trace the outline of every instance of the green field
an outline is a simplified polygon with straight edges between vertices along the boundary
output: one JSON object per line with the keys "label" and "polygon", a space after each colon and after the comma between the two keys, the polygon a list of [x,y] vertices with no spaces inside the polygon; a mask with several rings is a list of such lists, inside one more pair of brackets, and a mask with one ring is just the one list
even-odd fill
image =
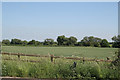
{"label": "green field", "polygon": [[104,48],[88,47],[34,47],[26,46],[28,47],[24,46],[2,46],[2,52],[6,52],[17,53],[34,54],[44,55],[53,54],[55,55],[53,56],[57,56],[72,57],[70,56],[75,57],[82,57],[91,58],[106,59],[106,57],[108,57],[112,58],[114,55],[115,51],[119,50],[116,48]]}
{"label": "green field", "polygon": [[[50,57],[36,57],[22,56],[19,58],[15,55],[2,55],[2,76],[21,77],[40,78],[67,78],[68,80],[76,78],[84,80],[96,80],[106,79],[110,78],[118,80],[119,76],[118,76],[120,72],[119,71],[118,67],[113,65],[111,62],[103,62],[89,61],[77,60],[73,60],[61,58],[53,59],[53,61],[52,63]],[[83,47],[33,47],[29,46],[25,47],[21,46],[2,46],[2,52],[21,53],[31,54],[48,55],[49,52],[49,54],[53,54],[56,56],[63,56],[67,57],[69,56],[76,57],[74,56],[92,58],[106,59],[106,57],[112,57],[114,54],[118,49],[116,48],[101,48]],[[40,62],[29,62],[32,60],[38,61]],[[5,60],[7,59],[13,59],[11,60]],[[74,63],[76,63],[76,67],[75,65]]]}

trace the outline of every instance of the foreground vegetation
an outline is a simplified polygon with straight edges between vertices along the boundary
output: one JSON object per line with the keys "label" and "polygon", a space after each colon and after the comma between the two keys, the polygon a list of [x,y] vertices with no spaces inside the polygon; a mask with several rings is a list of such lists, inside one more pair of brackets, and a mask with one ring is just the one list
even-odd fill
{"label": "foreground vegetation", "polygon": [[88,47],[38,47],[22,46],[2,46],[2,52],[17,53],[32,54],[36,54],[43,55],[54,54],[52,55],[57,56],[72,57],[82,57],[91,58],[106,59],[106,57],[108,57],[112,59],[112,58],[114,54],[114,52],[118,50],[117,48],[104,48]]}
{"label": "foreground vegetation", "polygon": [[[21,59],[28,60],[39,60],[39,62],[23,62],[15,56],[2,56],[3,61],[2,62],[2,76],[20,77],[24,77],[39,78],[63,78],[72,79],[74,78],[94,80],[102,79],[100,80],[107,79],[113,79],[118,80],[119,78],[119,71],[118,67],[109,62],[103,62],[87,61],[74,60],[60,59],[56,59],[52,62],[51,63],[50,58],[45,58],[25,57],[21,57]],[[9,58],[7,57],[14,59],[18,59],[14,61],[5,61],[4,58]]]}
{"label": "foreground vegetation", "polygon": [[[39,47],[21,46],[2,46],[2,52],[21,53],[45,55],[52,54],[56,56],[73,57],[81,57],[98,59],[102,59],[106,60],[106,57],[108,57],[114,61],[110,62],[99,62],[93,61],[75,60],[70,60],[62,58],[54,59],[52,63],[51,60],[49,57],[44,58],[38,57],[33,57],[21,56],[19,59],[18,56],[6,55],[2,55],[2,76],[18,77],[22,77],[39,78],[65,78],[71,80],[69,79],[74,79],[93,80],[119,80],[120,78],[119,74],[120,74],[120,54],[114,53],[119,50],[116,48],[105,48],[87,47]],[[31,60],[35,60],[40,62],[29,62]],[[14,59],[12,60],[4,60],[6,59]]]}

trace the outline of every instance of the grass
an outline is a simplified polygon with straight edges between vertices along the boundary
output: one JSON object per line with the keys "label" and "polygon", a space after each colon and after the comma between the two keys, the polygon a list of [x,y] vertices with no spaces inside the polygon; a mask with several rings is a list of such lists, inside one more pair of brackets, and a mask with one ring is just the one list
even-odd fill
{"label": "grass", "polygon": [[115,48],[104,48],[88,47],[32,47],[26,46],[28,47],[20,46],[2,46],[2,52],[6,52],[17,53],[34,54],[44,55],[53,54],[56,56],[60,56],[69,57],[73,56],[74,58],[75,56],[82,57],[95,58],[102,59],[106,59],[106,57],[111,57],[115,54],[113,53],[119,49]]}
{"label": "grass", "polygon": [[[18,77],[22,77],[39,78],[66,78],[69,80],[71,79],[74,80],[73,78],[78,78],[84,80],[105,80],[110,79],[119,80],[120,77],[118,76],[120,73],[120,72],[117,66],[115,66],[109,62],[105,62],[87,61],[84,62],[80,60],[71,60],[62,58],[54,59],[54,62],[51,62],[49,57],[45,58],[46,57],[33,57],[21,56],[20,61],[17,56],[11,55],[2,55],[2,76]],[[48,55],[49,52],[49,54],[53,54],[56,56],[64,56],[66,57],[71,56],[75,57],[76,56],[88,58],[95,58],[102,59],[106,59],[106,57],[111,57],[115,54],[113,53],[119,49],[115,48],[106,48],[80,47],[32,47],[26,46],[28,47],[20,46],[2,46],[2,52],[20,53],[31,54]],[[25,60],[35,60],[40,62],[22,62],[23,58]],[[15,61],[9,60],[7,61],[3,59],[6,58],[16,59]],[[75,65],[74,63],[76,63],[76,67]]]}
{"label": "grass", "polygon": [[[50,58],[36,58],[36,59],[31,57],[27,57],[28,60],[32,59],[37,60],[41,61],[37,63],[29,62],[23,62],[18,59],[19,60],[13,61],[7,61],[3,60],[2,65],[2,76],[20,77],[24,77],[39,78],[66,78],[70,79],[77,78],[93,80],[96,80],[102,78],[118,78],[119,73],[118,72],[118,68],[112,65],[110,64],[112,63],[106,62],[98,62],[98,63],[94,61],[85,61],[83,64],[83,61],[75,60],[60,59],[56,59],[54,63],[50,61]],[[3,58],[5,57],[16,58],[17,60],[17,57],[15,56],[2,56]],[[74,66],[74,62],[76,62],[76,67]],[[24,57],[22,57],[22,59],[27,59]]]}

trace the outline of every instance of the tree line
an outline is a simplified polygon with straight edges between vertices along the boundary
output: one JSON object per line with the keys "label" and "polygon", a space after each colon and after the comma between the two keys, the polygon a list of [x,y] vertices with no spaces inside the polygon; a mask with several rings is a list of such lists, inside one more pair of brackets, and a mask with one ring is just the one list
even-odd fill
{"label": "tree line", "polygon": [[57,39],[56,43],[54,40],[55,39],[48,38],[46,39],[42,42],[34,40],[29,41],[17,39],[11,39],[11,41],[7,39],[2,40],[2,45],[18,45],[25,46],[29,45],[38,46],[84,46],[99,47],[111,47],[120,48],[120,35],[112,37],[111,40],[112,38],[113,42],[108,42],[107,39],[102,39],[97,37],[91,36],[87,37],[89,36],[84,37],[81,41],[77,42],[77,38],[73,36],[69,37],[65,37],[63,34],[62,36],[58,36]]}

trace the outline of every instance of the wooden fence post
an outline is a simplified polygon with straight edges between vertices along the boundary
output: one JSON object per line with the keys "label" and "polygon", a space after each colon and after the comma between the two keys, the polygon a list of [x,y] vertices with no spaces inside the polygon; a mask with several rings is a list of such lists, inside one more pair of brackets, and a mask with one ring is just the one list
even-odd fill
{"label": "wooden fence post", "polygon": [[51,55],[51,62],[53,62],[53,57],[55,56]]}
{"label": "wooden fence post", "polygon": [[84,57],[83,56],[83,65],[85,61]]}
{"label": "wooden fence post", "polygon": [[107,60],[111,60],[109,59],[111,58],[107,57],[106,56]]}
{"label": "wooden fence post", "polygon": [[77,63],[75,61],[73,64],[73,68],[76,68]]}
{"label": "wooden fence post", "polygon": [[20,54],[18,52],[18,59],[20,59]]}

